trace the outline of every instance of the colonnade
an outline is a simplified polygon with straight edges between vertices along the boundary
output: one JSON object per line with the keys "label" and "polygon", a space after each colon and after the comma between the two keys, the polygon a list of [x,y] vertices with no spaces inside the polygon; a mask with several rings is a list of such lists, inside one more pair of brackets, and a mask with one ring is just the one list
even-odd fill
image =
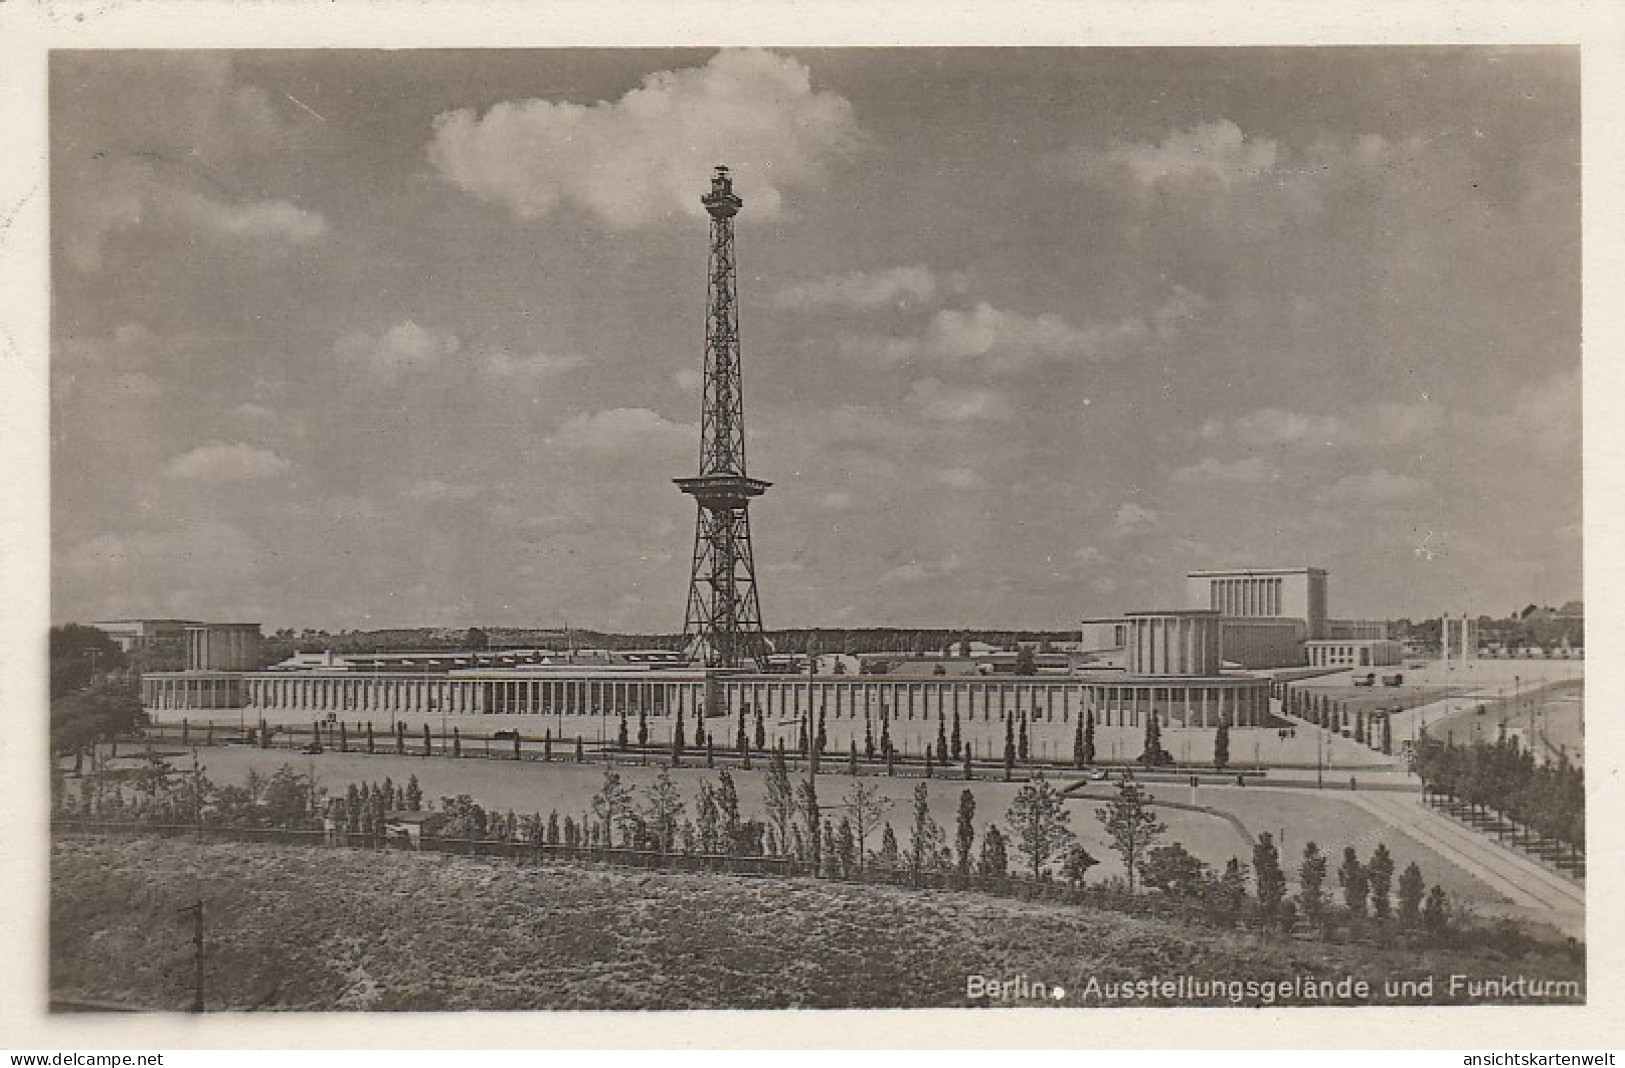
{"label": "colonnade", "polygon": [[1063,678],[792,676],[770,675],[662,677],[656,672],[641,677],[589,676],[407,676],[336,674],[197,676],[177,673],[149,675],[143,679],[144,702],[152,709],[229,708],[345,714],[524,715],[683,715],[690,718],[708,708],[711,714],[737,717],[741,710],[778,724],[819,713],[831,720],[891,717],[892,722],[950,720],[999,722],[1012,715],[1036,722],[1070,722],[1085,710],[1092,710],[1101,726],[1140,726],[1153,710],[1164,724],[1214,727],[1224,718],[1237,727],[1267,722],[1269,685],[1266,679],[1237,677],[1180,680],[1140,679],[1097,681]]}

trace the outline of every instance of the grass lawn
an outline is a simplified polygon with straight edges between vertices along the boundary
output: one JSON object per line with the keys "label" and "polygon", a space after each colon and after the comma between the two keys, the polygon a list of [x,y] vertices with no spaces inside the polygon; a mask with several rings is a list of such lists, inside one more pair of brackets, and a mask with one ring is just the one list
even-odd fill
{"label": "grass lawn", "polygon": [[[52,853],[51,977],[52,997],[178,1009],[189,1004],[192,967],[190,924],[176,910],[200,898],[205,902],[207,1007],[212,1010],[622,1009],[959,1006],[986,1003],[966,997],[968,975],[1062,985],[1064,999],[999,1004],[1080,1006],[1090,983],[1185,975],[1226,980],[1365,977],[1376,1002],[1430,1000],[1384,993],[1383,980],[1449,975],[1583,978],[1583,967],[1558,951],[1530,951],[1514,962],[1480,950],[1382,949],[1206,929],[1075,906],[817,881],[617,870],[562,863],[538,867],[442,855],[140,838],[105,840],[58,839]],[[1219,994],[1133,1003],[1229,1003]],[[1432,1000],[1447,1000],[1442,982]]]}

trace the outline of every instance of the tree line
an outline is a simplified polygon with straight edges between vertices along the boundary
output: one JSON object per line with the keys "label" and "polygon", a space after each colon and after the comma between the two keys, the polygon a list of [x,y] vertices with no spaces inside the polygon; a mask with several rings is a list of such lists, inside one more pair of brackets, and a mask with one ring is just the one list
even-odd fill
{"label": "tree line", "polygon": [[1441,740],[1423,733],[1416,746],[1413,768],[1422,780],[1424,792],[1465,804],[1473,813],[1492,812],[1499,819],[1508,819],[1541,836],[1561,843],[1576,852],[1585,849],[1585,799],[1583,770],[1562,757],[1556,763],[1537,763],[1532,751],[1520,745],[1515,737],[1502,736],[1492,743],[1478,740],[1469,745],[1456,745],[1453,740]]}

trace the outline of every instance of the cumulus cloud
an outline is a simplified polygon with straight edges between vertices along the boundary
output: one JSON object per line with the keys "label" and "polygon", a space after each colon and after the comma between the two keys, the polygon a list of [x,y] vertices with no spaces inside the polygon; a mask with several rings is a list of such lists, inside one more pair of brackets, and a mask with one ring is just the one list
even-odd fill
{"label": "cumulus cloud", "polygon": [[926,378],[914,383],[906,400],[926,419],[945,422],[1002,421],[1013,418],[1014,411],[1008,400],[995,391],[984,387],[946,384],[935,378]]}
{"label": "cumulus cloud", "polygon": [[1234,121],[1220,120],[1184,130],[1174,130],[1159,142],[1122,142],[1112,145],[1093,159],[1096,165],[1127,170],[1139,184],[1148,186],[1167,181],[1214,180],[1226,186],[1253,179],[1271,169],[1277,162],[1278,146],[1273,140],[1248,139]]}
{"label": "cumulus cloud", "polygon": [[229,483],[253,481],[275,478],[288,474],[293,468],[293,464],[273,451],[254,447],[244,443],[211,442],[174,457],[164,467],[165,474],[172,479],[213,483]]}
{"label": "cumulus cloud", "polygon": [[354,331],[340,338],[334,348],[335,354],[352,365],[372,374],[388,378],[438,369],[446,359],[462,349],[458,337],[422,327],[408,319],[391,327],[379,334]]}
{"label": "cumulus cloud", "polygon": [[1415,499],[1433,491],[1431,485],[1424,480],[1383,470],[1378,470],[1365,474],[1351,474],[1338,479],[1324,495],[1331,501],[1350,500],[1364,503],[1377,504]]}
{"label": "cumulus cloud", "polygon": [[1198,484],[1216,482],[1236,482],[1245,483],[1262,481],[1272,476],[1271,468],[1261,458],[1251,457],[1226,462],[1208,456],[1196,464],[1179,469],[1173,475],[1174,481],[1189,484]]}
{"label": "cumulus cloud", "polygon": [[1113,524],[1114,532],[1120,536],[1142,532],[1154,528],[1159,518],[1158,513],[1133,502],[1127,502],[1120,506],[1114,515]]}
{"label": "cumulus cloud", "polygon": [[566,421],[547,441],[550,446],[594,454],[619,454],[634,450],[662,449],[673,452],[687,446],[698,448],[698,431],[696,427],[670,422],[647,408],[619,408],[594,413],[577,415]]}
{"label": "cumulus cloud", "polygon": [[468,108],[438,115],[427,155],[441,177],[470,194],[509,209],[522,218],[542,217],[562,208],[589,212],[610,228],[631,229],[676,212],[699,213],[698,197],[713,164],[726,163],[736,171],[738,191],[754,214],[777,215],[787,189],[809,184],[822,174],[829,160],[855,149],[861,137],[849,102],[834,93],[813,88],[809,68],[795,59],[758,50],[720,51],[703,67],[653,73],[617,100],[585,105],[536,99],[498,103],[481,115]]}
{"label": "cumulus cloud", "polygon": [[276,241],[297,244],[309,242],[325,235],[330,227],[326,218],[319,213],[300,208],[285,200],[261,200],[227,203],[194,193],[174,192],[165,196],[176,214],[199,230],[216,236],[251,241]]}
{"label": "cumulus cloud", "polygon": [[1152,338],[1169,336],[1202,313],[1209,303],[1197,293],[1177,287],[1163,303],[1143,315],[1132,315],[1109,321],[1076,325],[1054,312],[1032,315],[1000,309],[984,301],[967,310],[948,308],[937,311],[919,334],[900,338],[850,335],[841,339],[840,348],[848,357],[872,359],[891,364],[927,363],[947,368],[973,370],[994,374],[1014,374],[1044,364],[1071,361],[1101,362],[1123,358]]}
{"label": "cumulus cloud", "polygon": [[892,305],[899,307],[932,302],[938,293],[939,281],[926,266],[912,265],[871,272],[862,271],[790,285],[780,289],[772,299],[777,307],[788,309],[803,309],[833,307],[868,309]]}

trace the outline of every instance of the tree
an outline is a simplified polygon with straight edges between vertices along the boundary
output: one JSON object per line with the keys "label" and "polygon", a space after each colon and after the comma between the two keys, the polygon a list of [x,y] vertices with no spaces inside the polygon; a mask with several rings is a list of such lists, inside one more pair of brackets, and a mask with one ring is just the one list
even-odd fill
{"label": "tree", "polygon": [[1378,921],[1387,921],[1391,911],[1390,892],[1395,868],[1395,864],[1385,844],[1379,843],[1366,867],[1366,874],[1369,890],[1369,896],[1373,914]]}
{"label": "tree", "polygon": [[466,632],[464,644],[469,650],[483,650],[489,648],[489,637],[486,631],[478,627],[470,627]]}
{"label": "tree", "polygon": [[1031,676],[1037,674],[1036,661],[1033,648],[1029,645],[1021,645],[1018,650],[1014,668],[1015,674],[1019,676]]}
{"label": "tree", "polygon": [[[879,823],[892,804],[891,799],[882,795],[877,788],[860,780],[854,781],[841,803],[848,810],[857,839],[858,856],[860,860],[860,866],[867,863],[867,839]],[[770,779],[769,790],[770,799],[772,787]],[[768,809],[772,814],[771,804]]]}
{"label": "tree", "polygon": [[1323,921],[1327,902],[1324,887],[1328,869],[1328,860],[1315,842],[1309,842],[1304,849],[1298,872],[1300,890],[1298,897],[1300,911],[1310,923],[1318,925]]}
{"label": "tree", "polygon": [[432,738],[429,725],[426,722],[423,727],[423,756],[427,757],[431,755],[432,747]]}
{"label": "tree", "polygon": [[1214,767],[1222,772],[1228,765],[1230,760],[1230,726],[1228,714],[1222,716],[1216,731],[1214,742]]}
{"label": "tree", "polygon": [[1421,912],[1421,922],[1424,929],[1434,936],[1439,936],[1445,933],[1449,924],[1449,905],[1448,898],[1442,887],[1435,885],[1429,890]]}
{"label": "tree", "polygon": [[1030,752],[1028,722],[1027,712],[1023,711],[1020,717],[1018,740],[1018,758],[1025,764],[1030,758]]}
{"label": "tree", "polygon": [[460,758],[462,754],[460,738],[460,729],[454,726],[453,729],[453,757]]}
{"label": "tree", "polygon": [[144,716],[138,692],[132,686],[113,683],[99,683],[87,690],[72,692],[52,700],[50,708],[50,735],[53,752],[78,755],[93,748],[98,742],[116,738],[141,722]]}
{"label": "tree", "polygon": [[789,843],[789,828],[795,806],[793,788],[790,781],[782,741],[773,750],[767,777],[765,805],[769,819],[777,832],[777,842],[783,847]]}
{"label": "tree", "polygon": [[1252,850],[1254,876],[1260,918],[1264,925],[1278,922],[1286,892],[1285,877],[1280,865],[1278,850],[1270,833],[1265,832],[1258,835]]}
{"label": "tree", "polygon": [[961,880],[967,880],[972,868],[975,836],[974,823],[976,804],[973,792],[968,788],[961,791],[957,813],[956,842],[958,854],[958,872]]}
{"label": "tree", "polygon": [[1082,746],[1083,761],[1085,765],[1092,765],[1096,762],[1095,716],[1092,708],[1087,710],[1086,715]]}
{"label": "tree", "polygon": [[1006,782],[1012,781],[1016,759],[1016,749],[1013,730],[1013,717],[1007,714],[1004,721],[1006,726],[1004,750],[1004,778]]}
{"label": "tree", "polygon": [[883,828],[881,843],[876,858],[876,865],[884,870],[895,871],[901,867],[901,858],[895,834],[888,821]]}
{"label": "tree", "polygon": [[814,778],[810,775],[797,783],[796,794],[797,806],[801,813],[802,824],[805,829],[807,852],[806,862],[811,873],[816,874],[820,872],[821,864],[820,807]]}
{"label": "tree", "polygon": [[1075,768],[1084,768],[1087,763],[1084,758],[1085,720],[1081,718],[1075,722],[1075,727],[1073,743],[1073,764]]}
{"label": "tree", "polygon": [[1147,767],[1156,767],[1171,762],[1171,757],[1163,748],[1160,741],[1161,735],[1160,720],[1156,710],[1149,711],[1146,719],[1144,748],[1140,758],[1140,763]]}
{"label": "tree", "polygon": [[1141,877],[1144,885],[1178,896],[1193,897],[1199,895],[1209,873],[1207,865],[1193,855],[1179,842],[1156,846],[1148,851],[1141,866]]}
{"label": "tree", "polygon": [[842,817],[835,839],[835,849],[840,877],[849,878],[858,872],[861,866],[861,854],[857,848],[852,822],[849,817]]}
{"label": "tree", "polygon": [[913,797],[913,821],[911,828],[908,864],[910,873],[916,877],[933,868],[942,839],[941,830],[930,814],[928,799],[928,788],[925,782],[916,784]]}
{"label": "tree", "polygon": [[1416,862],[1411,862],[1403,872],[1398,881],[1398,919],[1401,927],[1407,930],[1414,930],[1421,921],[1425,884],[1420,870]]}
{"label": "tree", "polygon": [[1062,866],[1062,875],[1077,889],[1081,889],[1089,869],[1099,863],[1081,844],[1075,843],[1066,850]]}
{"label": "tree", "polygon": [[697,806],[698,841],[701,852],[707,854],[715,854],[721,852],[718,833],[719,815],[714,789],[709,782],[701,781]]}
{"label": "tree", "polygon": [[721,850],[731,856],[741,855],[744,851],[739,799],[736,787],[730,773],[725,770],[719,774],[719,783],[716,795],[716,804],[719,818],[718,837]]}
{"label": "tree", "polygon": [[[964,747],[964,741],[962,736],[961,721],[959,710],[956,704],[953,710],[952,729],[950,740],[950,747],[951,755],[955,761],[960,760]],[[947,759],[942,762],[946,765]]]}
{"label": "tree", "polygon": [[1075,838],[1070,826],[1070,814],[1066,811],[1063,799],[1040,773],[1034,781],[1026,784],[1017,792],[1006,814],[1006,821],[1011,829],[1017,852],[1025,858],[1032,878],[1039,879],[1050,861],[1062,855]]}
{"label": "tree", "polygon": [[1342,865],[1338,872],[1339,883],[1343,890],[1345,906],[1352,922],[1357,922],[1366,915],[1369,886],[1364,866],[1360,862],[1353,847],[1345,847]]}
{"label": "tree", "polygon": [[423,793],[416,775],[412,773],[409,777],[404,794],[405,807],[408,811],[417,812],[422,810]]}
{"label": "tree", "polygon": [[106,633],[96,628],[71,623],[64,626],[51,628],[49,632],[49,693],[53,701],[75,691],[92,687],[110,673],[121,671],[127,666],[127,660],[119,645]]}
{"label": "tree", "polygon": [[630,745],[628,717],[624,706],[620,711],[618,718],[618,725],[616,745],[618,750],[624,751],[628,749]]}
{"label": "tree", "polygon": [[650,834],[655,849],[662,852],[670,852],[675,847],[678,828],[684,809],[679,790],[673,782],[667,769],[662,768],[653,784],[644,788],[644,804],[643,821]]}
{"label": "tree", "polygon": [[647,749],[649,742],[649,727],[646,708],[640,707],[637,737],[637,742],[640,749]]}
{"label": "tree", "polygon": [[766,746],[765,724],[762,709],[756,708],[754,718],[754,745],[757,750],[764,750]]}
{"label": "tree", "polygon": [[749,749],[749,740],[747,728],[747,712],[745,706],[741,704],[735,740],[735,750],[743,756],[748,755]]}
{"label": "tree", "polygon": [[1119,784],[1117,794],[1107,806],[1096,810],[1096,816],[1112,840],[1113,849],[1121,856],[1127,876],[1130,895],[1134,893],[1137,875],[1145,858],[1167,829],[1151,809],[1152,796],[1145,792],[1135,780],[1126,776]]}
{"label": "tree", "polygon": [[981,854],[978,866],[978,874],[986,878],[1002,879],[1008,876],[1008,857],[1004,836],[997,825],[989,825],[984,833]]}
{"label": "tree", "polygon": [[[946,729],[946,713],[939,713],[935,753],[936,763],[946,765],[949,759],[949,746]],[[928,749],[928,758],[931,753]]]}
{"label": "tree", "polygon": [[864,714],[864,754],[867,759],[873,759],[876,751],[871,719],[871,716],[866,706]]}
{"label": "tree", "polygon": [[616,826],[624,826],[629,816],[635,816],[630,789],[623,784],[618,773],[606,765],[599,791],[592,796],[590,803],[591,811],[602,831],[604,841],[606,845],[612,844],[613,830]]}
{"label": "tree", "polygon": [[671,762],[674,767],[681,765],[682,758],[684,751],[684,739],[685,727],[682,709],[679,708],[675,719],[671,741]]}

